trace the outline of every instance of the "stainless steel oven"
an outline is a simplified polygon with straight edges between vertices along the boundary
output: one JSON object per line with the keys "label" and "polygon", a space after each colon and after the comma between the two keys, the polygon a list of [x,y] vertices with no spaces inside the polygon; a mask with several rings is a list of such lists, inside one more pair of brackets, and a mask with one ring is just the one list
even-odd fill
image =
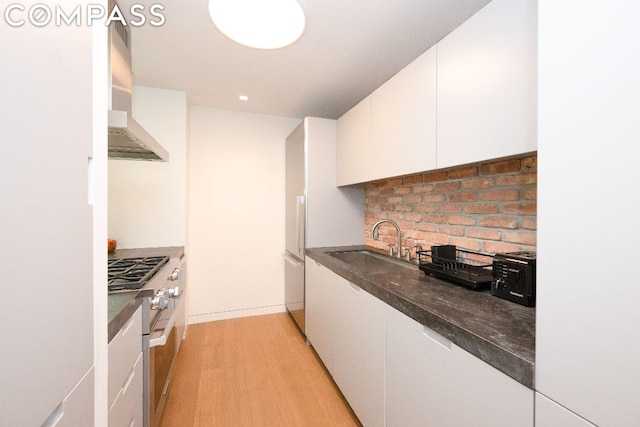
{"label": "stainless steel oven", "polygon": [[109,292],[128,291],[139,288],[142,305],[143,329],[142,333],[143,353],[143,426],[148,427],[157,427],[160,421],[175,368],[179,346],[185,331],[185,296],[186,285],[185,266],[183,258],[170,258],[167,256],[115,259],[109,261]]}
{"label": "stainless steel oven", "polygon": [[166,308],[160,311],[158,319],[154,324],[147,338],[143,338],[143,353],[145,345],[144,341],[148,340],[148,357],[149,377],[144,386],[148,388],[146,401],[148,405],[149,423],[144,425],[151,427],[157,427],[160,422],[168,394],[168,390],[172,380],[176,365],[179,346],[185,332],[185,297],[186,285],[185,266],[183,263],[175,266],[167,278],[166,285],[161,291],[167,293]]}

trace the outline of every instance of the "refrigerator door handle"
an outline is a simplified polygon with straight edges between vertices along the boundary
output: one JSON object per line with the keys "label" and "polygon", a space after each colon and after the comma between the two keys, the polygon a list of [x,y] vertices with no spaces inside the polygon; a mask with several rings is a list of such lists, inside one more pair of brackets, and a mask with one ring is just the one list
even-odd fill
{"label": "refrigerator door handle", "polygon": [[304,207],[305,203],[304,196],[297,196],[296,224],[296,231],[297,253],[297,257],[304,258],[304,222],[301,220],[304,219]]}

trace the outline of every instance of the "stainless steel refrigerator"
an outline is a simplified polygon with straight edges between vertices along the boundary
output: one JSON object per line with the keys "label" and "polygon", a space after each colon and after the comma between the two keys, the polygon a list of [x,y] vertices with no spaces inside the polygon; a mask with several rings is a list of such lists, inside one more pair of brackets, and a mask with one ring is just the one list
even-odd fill
{"label": "stainless steel refrigerator", "polygon": [[337,188],[336,183],[336,134],[337,124],[335,120],[307,117],[290,135],[286,140],[286,244],[284,256],[285,262],[285,305],[301,332],[305,335],[305,288],[304,284],[305,260],[305,249],[309,247],[321,247],[360,244],[364,244],[364,191],[360,188]]}
{"label": "stainless steel refrigerator", "polygon": [[286,218],[286,243],[284,256],[285,260],[285,304],[287,309],[304,335],[304,275],[306,204],[306,182],[304,122],[302,122],[286,140],[286,204],[285,208]]}

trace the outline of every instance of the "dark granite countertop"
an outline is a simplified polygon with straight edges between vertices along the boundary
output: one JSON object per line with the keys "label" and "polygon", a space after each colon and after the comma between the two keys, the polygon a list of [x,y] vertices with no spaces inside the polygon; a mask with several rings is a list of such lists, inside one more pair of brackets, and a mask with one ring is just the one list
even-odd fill
{"label": "dark granite countertop", "polygon": [[[115,292],[108,295],[108,341],[110,342],[130,317],[141,304],[141,296],[144,290],[134,290],[136,291]],[[127,249],[118,249],[114,252],[108,255],[109,259],[155,256],[160,256],[167,255],[171,258],[182,258],[184,255],[184,246],[175,246],[173,247],[135,248]]]}
{"label": "dark granite countertop", "polygon": [[336,247],[307,249],[306,255],[398,310],[449,339],[455,344],[529,388],[534,389],[535,331],[535,308],[525,307],[491,295],[489,291],[475,291],[426,275],[414,265],[410,269],[391,262],[383,268],[370,269],[330,256],[330,252],[365,250],[385,255],[383,251],[367,246],[344,246]]}

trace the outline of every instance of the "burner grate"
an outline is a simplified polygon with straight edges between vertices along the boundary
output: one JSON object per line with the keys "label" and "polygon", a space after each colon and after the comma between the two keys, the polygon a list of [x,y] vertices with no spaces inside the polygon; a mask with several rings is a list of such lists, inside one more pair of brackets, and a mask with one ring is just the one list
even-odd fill
{"label": "burner grate", "polygon": [[132,290],[139,289],[169,260],[169,256],[155,256],[151,257],[123,258],[109,261],[108,266],[108,287],[109,291],[124,290]]}

